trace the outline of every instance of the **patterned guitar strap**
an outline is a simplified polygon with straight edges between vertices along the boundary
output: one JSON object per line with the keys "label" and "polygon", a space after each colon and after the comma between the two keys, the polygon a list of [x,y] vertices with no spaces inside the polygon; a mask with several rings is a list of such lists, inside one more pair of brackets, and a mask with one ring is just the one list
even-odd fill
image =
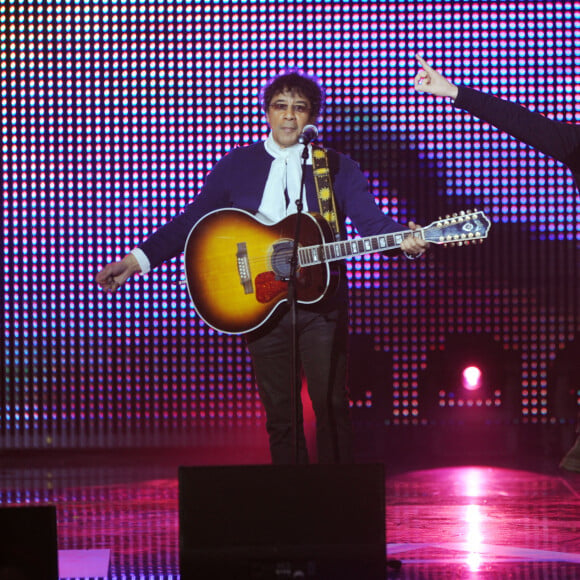
{"label": "patterned guitar strap", "polygon": [[329,224],[331,228],[336,241],[340,241],[340,230],[336,208],[334,195],[328,162],[328,155],[326,149],[318,145],[312,145],[312,152],[313,173],[317,191],[320,213]]}

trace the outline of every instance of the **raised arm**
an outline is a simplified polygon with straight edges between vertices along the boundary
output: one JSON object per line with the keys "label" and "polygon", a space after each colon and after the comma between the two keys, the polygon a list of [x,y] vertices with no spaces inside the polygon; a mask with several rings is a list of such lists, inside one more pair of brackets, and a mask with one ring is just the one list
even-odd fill
{"label": "raised arm", "polygon": [[513,137],[562,162],[576,173],[580,168],[580,125],[556,121],[537,112],[531,111],[516,103],[467,87],[453,84],[435,70],[420,56],[415,55],[422,68],[415,76],[414,86],[419,91],[453,99],[453,106],[463,110],[507,133]]}

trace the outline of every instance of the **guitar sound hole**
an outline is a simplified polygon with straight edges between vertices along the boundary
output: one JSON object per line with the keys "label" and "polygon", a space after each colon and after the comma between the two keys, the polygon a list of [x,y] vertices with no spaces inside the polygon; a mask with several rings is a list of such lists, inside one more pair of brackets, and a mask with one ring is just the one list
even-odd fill
{"label": "guitar sound hole", "polygon": [[291,262],[293,246],[293,241],[289,240],[290,241],[280,241],[273,245],[273,250],[271,258],[271,264],[277,280],[288,280],[291,272]]}

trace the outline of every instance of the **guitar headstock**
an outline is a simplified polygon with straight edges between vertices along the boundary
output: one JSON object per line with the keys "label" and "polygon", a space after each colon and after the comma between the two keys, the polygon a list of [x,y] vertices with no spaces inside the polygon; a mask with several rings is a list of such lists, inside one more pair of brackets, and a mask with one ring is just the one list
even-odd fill
{"label": "guitar headstock", "polygon": [[479,241],[480,243],[486,238],[492,223],[483,212],[475,210],[473,211],[462,211],[442,219],[441,218],[423,229],[424,235],[424,239],[432,243],[448,245],[465,245]]}

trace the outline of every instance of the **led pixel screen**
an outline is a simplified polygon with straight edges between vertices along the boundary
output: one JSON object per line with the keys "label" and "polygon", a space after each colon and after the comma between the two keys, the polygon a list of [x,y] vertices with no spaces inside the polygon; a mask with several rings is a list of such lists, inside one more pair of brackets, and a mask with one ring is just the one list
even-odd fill
{"label": "led pixel screen", "polygon": [[[578,244],[580,236],[580,199],[568,168],[439,99],[415,92],[411,82],[418,69],[413,55],[418,52],[451,80],[500,96],[562,121],[576,122],[578,103],[575,63],[580,55],[579,10],[575,2],[283,2],[167,0],[66,0],[22,3],[9,0],[0,19],[4,310],[4,357],[0,433],[6,447],[160,442],[200,426],[216,427],[261,423],[263,416],[243,338],[218,334],[195,315],[184,284],[180,258],[130,282],[112,297],[101,293],[92,280],[103,264],[123,256],[197,195],[209,170],[228,150],[266,137],[268,129],[257,98],[264,81],[288,67],[299,67],[317,76],[327,88],[327,103],[319,124],[322,143],[347,153],[361,164],[381,209],[405,224],[411,219],[425,225],[441,216],[466,209],[481,208],[493,222],[489,237],[481,246],[434,248],[427,257],[412,263],[398,257],[366,256],[348,261],[353,339],[383,360],[390,372],[378,374],[390,424],[419,424],[430,419],[421,382],[431,360],[457,337],[482,335],[517,363],[515,418],[541,422],[557,420],[549,405],[550,373],[561,353],[574,348],[578,327]],[[353,360],[353,372],[362,372],[360,362]]]}

